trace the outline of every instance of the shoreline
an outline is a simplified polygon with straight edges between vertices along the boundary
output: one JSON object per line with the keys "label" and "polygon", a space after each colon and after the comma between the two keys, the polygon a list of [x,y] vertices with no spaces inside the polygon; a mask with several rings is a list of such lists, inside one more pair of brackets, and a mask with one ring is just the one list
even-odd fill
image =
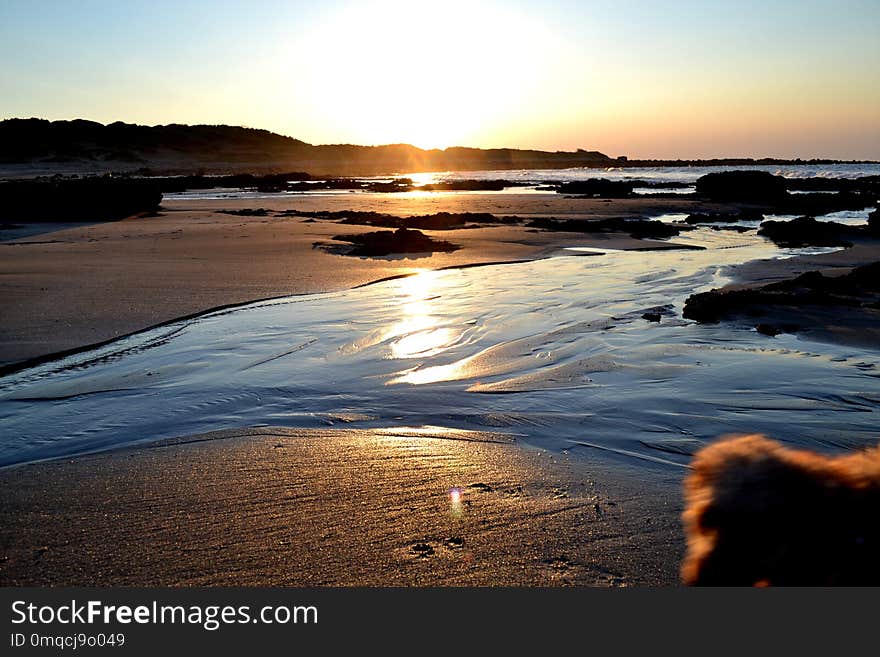
{"label": "shoreline", "polygon": [[613,158],[552,163],[546,160],[520,161],[515,166],[502,161],[456,162],[451,166],[411,166],[407,167],[326,165],[317,160],[303,161],[280,159],[267,166],[264,158],[242,161],[210,161],[194,162],[191,158],[163,158],[152,162],[144,161],[133,167],[131,162],[115,160],[79,160],[47,163],[37,161],[0,164],[0,179],[15,180],[58,174],[67,175],[135,174],[147,167],[153,176],[197,175],[202,172],[211,175],[237,175],[251,173],[266,175],[293,172],[307,171],[315,177],[397,177],[427,173],[537,170],[558,171],[588,169],[598,171],[613,169],[694,168],[727,167],[739,168],[856,165],[880,165],[879,160],[822,158],[801,159],[773,158],[702,158],[691,159]]}
{"label": "shoreline", "polygon": [[[339,290],[329,290],[321,292],[303,292],[287,294],[222,305],[202,310],[145,327],[95,343],[88,344],[57,352],[52,352],[24,360],[5,363],[0,362],[0,377],[16,373],[34,367],[107,346],[115,342],[178,323],[185,322],[204,316],[229,310],[293,297],[339,293],[344,292],[417,275],[418,271],[393,275],[370,281]],[[531,261],[523,259],[492,262],[479,262],[441,267],[430,271],[439,271],[523,263]],[[570,253],[572,257],[602,255],[599,253]],[[554,257],[554,252],[533,258],[532,260]]]}

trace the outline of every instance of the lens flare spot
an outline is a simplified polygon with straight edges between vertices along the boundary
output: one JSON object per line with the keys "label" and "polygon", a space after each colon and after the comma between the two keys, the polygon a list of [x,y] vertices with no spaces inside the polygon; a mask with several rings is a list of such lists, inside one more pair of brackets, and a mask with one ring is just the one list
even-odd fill
{"label": "lens flare spot", "polygon": [[449,491],[449,495],[451,511],[453,515],[460,515],[463,511],[463,491],[459,488],[455,487]]}

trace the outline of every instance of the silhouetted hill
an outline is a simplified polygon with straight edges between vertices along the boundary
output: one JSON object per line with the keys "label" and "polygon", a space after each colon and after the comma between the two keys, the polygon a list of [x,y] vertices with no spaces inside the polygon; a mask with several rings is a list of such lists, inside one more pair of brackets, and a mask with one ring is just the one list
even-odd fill
{"label": "silhouetted hill", "polygon": [[548,152],[535,150],[456,148],[425,150],[406,144],[363,146],[343,144],[317,146],[264,130],[222,125],[184,125],[144,126],[117,122],[107,125],[85,120],[52,121],[33,119],[10,119],[0,122],[0,161],[3,165],[28,166],[45,171],[102,170],[132,170],[145,167],[160,172],[189,172],[199,169],[213,172],[299,170],[322,174],[357,175],[411,171],[531,168],[557,168],[593,165],[612,161],[605,155],[596,151]]}
{"label": "silhouetted hill", "polygon": [[175,153],[187,157],[211,161],[228,157],[233,161],[246,156],[276,157],[287,156],[309,146],[303,142],[264,130],[218,125],[184,125],[144,126],[117,122],[107,125],[86,120],[50,121],[32,118],[28,119],[10,119],[0,122],[0,161],[17,163],[44,160],[62,162],[76,160],[139,162]]}

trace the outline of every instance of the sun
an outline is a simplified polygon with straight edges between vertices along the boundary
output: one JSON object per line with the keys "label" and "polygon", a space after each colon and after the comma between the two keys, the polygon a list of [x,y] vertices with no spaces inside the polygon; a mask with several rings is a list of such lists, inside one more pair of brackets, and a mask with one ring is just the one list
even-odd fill
{"label": "sun", "polygon": [[474,142],[490,127],[527,102],[552,50],[551,40],[526,17],[487,3],[452,1],[440,3],[425,3],[382,0],[349,5],[333,14],[303,40],[298,40],[296,58],[307,63],[296,67],[295,86],[290,90],[292,103],[302,94],[310,94],[310,104],[320,108],[321,117],[314,117],[337,134],[347,135],[352,143],[373,144],[410,143],[423,148],[440,148]]}

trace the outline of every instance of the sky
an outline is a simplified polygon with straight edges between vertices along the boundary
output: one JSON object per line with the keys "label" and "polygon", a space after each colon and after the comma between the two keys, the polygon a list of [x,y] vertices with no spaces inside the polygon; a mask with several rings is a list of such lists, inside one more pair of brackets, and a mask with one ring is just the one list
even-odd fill
{"label": "sky", "polygon": [[397,0],[229,1],[0,0],[0,117],[83,118],[107,123],[119,120],[150,125],[170,123],[221,123],[263,128],[313,143],[410,143],[427,148],[457,145],[571,150],[581,148],[637,158],[762,157],[880,159],[880,2],[876,0],[727,1],[569,0],[449,0],[422,2]]}

